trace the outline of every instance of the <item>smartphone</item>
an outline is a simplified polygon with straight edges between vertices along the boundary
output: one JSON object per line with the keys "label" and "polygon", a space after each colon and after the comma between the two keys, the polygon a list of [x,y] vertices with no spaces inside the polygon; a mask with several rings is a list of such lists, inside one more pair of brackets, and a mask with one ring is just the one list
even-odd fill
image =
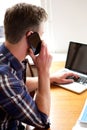
{"label": "smartphone", "polygon": [[41,42],[42,42],[38,33],[36,32],[33,33],[27,37],[27,41],[31,49],[33,50],[34,54],[35,55],[39,54],[39,53],[41,49]]}

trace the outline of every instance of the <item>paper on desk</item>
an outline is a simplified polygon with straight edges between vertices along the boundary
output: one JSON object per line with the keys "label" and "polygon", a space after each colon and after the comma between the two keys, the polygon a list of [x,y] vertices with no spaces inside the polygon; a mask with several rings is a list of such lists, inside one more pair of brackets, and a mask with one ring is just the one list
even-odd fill
{"label": "paper on desk", "polygon": [[82,111],[78,120],[79,120],[79,122],[87,124],[87,98],[83,107]]}
{"label": "paper on desk", "polygon": [[76,124],[72,129],[73,130],[87,130],[87,127],[83,127],[79,125],[81,124],[78,122]]}
{"label": "paper on desk", "polygon": [[82,111],[78,120],[76,123],[76,124],[73,128],[72,130],[87,130],[87,98],[83,107]]}

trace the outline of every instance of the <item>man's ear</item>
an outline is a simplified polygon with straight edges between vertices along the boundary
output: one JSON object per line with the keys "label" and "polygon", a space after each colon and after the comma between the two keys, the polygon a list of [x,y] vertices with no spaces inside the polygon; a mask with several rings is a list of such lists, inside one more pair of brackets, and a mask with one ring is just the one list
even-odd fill
{"label": "man's ear", "polygon": [[33,33],[33,31],[29,31],[26,33],[26,37],[27,37]]}

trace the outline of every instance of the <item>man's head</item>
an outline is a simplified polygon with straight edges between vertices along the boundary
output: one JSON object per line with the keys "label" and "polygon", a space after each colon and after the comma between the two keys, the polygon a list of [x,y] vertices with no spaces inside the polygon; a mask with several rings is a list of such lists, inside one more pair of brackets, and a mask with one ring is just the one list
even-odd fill
{"label": "man's head", "polygon": [[9,42],[14,44],[18,42],[23,36],[27,34],[27,32],[31,31],[34,32],[39,32],[39,28],[41,24],[42,23],[47,20],[47,14],[45,10],[43,8],[39,7],[38,7],[34,5],[23,3],[19,3],[8,9],[7,10],[5,14],[4,20],[5,36],[6,40],[9,41]]}

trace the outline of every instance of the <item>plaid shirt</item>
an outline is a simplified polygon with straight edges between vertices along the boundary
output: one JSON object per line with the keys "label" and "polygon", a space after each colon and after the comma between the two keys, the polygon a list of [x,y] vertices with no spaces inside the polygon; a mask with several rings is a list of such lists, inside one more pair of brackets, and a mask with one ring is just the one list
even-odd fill
{"label": "plaid shirt", "polygon": [[23,81],[22,75],[23,71],[23,67],[22,63],[19,62],[10,52],[4,45],[3,43],[0,48],[0,130],[17,130],[19,126],[20,122],[23,122],[30,125],[37,127],[45,128],[49,126],[48,116],[38,110],[37,106],[27,90],[25,85]]}

